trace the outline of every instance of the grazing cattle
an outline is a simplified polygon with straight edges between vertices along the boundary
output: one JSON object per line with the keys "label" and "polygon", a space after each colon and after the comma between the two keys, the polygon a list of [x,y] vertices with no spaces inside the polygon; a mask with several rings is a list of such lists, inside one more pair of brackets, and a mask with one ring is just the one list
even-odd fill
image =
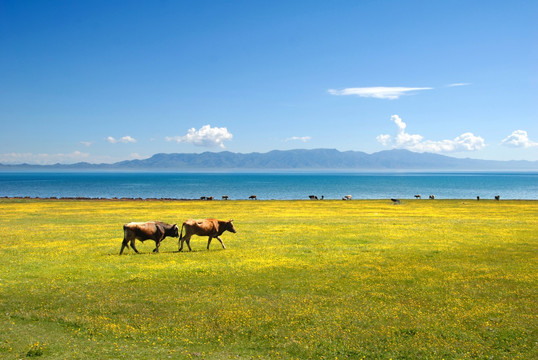
{"label": "grazing cattle", "polygon": [[476,198],[478,202],[480,200],[480,196],[478,196]]}
{"label": "grazing cattle", "polygon": [[222,200],[228,200],[229,198],[229,196],[225,195],[223,195],[222,198]]}
{"label": "grazing cattle", "polygon": [[498,195],[497,195],[493,198],[495,198],[495,200],[499,201],[500,200],[500,196]]}
{"label": "grazing cattle", "polygon": [[413,196],[417,199],[421,199],[421,195],[418,194]]}
{"label": "grazing cattle", "polygon": [[[190,239],[192,235],[205,236],[209,236],[207,247],[208,251],[212,238],[216,238],[221,244],[224,250],[226,248],[220,236],[226,231],[229,231],[233,233],[237,233],[232,220],[226,221],[220,221],[216,219],[207,219],[199,220],[189,219],[184,222],[182,226],[179,241],[179,251],[182,251],[184,242],[186,242],[190,252],[192,250],[190,244]],[[183,235],[183,228],[185,228],[185,235]]]}
{"label": "grazing cattle", "polygon": [[256,195],[252,195],[248,198],[252,200],[257,200],[257,196]]}
{"label": "grazing cattle", "polygon": [[391,198],[391,202],[392,201],[394,205],[401,204],[401,201],[398,199]]}
{"label": "grazing cattle", "polygon": [[350,195],[346,195],[341,199],[344,200],[351,200],[352,198],[352,196]]}
{"label": "grazing cattle", "polygon": [[160,243],[168,236],[173,237],[179,237],[177,224],[172,224],[172,225],[158,221],[152,221],[148,222],[133,222],[123,225],[124,233],[124,237],[120,252],[120,256],[126,247],[129,247],[128,243],[130,242],[131,248],[137,253],[139,253],[135,246],[135,240],[137,239],[143,242],[146,240],[154,240],[156,244],[156,248],[152,252],[159,252]]}
{"label": "grazing cattle", "polygon": [[309,195],[309,199],[312,200],[318,200],[318,197],[315,195]]}
{"label": "grazing cattle", "polygon": [[434,195],[430,195],[429,198],[430,200],[434,200],[435,198],[435,196]]}

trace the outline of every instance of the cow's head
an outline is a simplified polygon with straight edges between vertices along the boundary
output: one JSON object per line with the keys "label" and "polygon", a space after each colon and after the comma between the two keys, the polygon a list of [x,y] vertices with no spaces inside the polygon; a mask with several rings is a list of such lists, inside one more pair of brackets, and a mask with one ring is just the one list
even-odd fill
{"label": "cow's head", "polygon": [[226,224],[226,230],[230,232],[235,233],[237,232],[233,224],[233,220],[229,220]]}
{"label": "cow's head", "polygon": [[179,237],[179,230],[177,224],[173,224],[172,227],[172,235],[170,236],[175,237]]}

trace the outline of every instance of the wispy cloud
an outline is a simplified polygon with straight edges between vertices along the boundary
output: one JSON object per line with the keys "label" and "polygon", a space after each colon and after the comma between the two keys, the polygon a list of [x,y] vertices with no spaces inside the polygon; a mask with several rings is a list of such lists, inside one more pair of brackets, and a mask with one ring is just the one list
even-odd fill
{"label": "wispy cloud", "polygon": [[446,87],[455,87],[468,86],[472,84],[470,83],[454,83],[446,85]]}
{"label": "wispy cloud", "polygon": [[117,143],[135,143],[138,141],[130,136],[125,136],[119,139],[114,139],[116,138],[110,136],[105,139],[110,143],[116,144]]}
{"label": "wispy cloud", "polygon": [[285,142],[292,141],[296,141],[307,142],[312,139],[311,138],[310,136],[303,136],[301,137],[295,136],[288,138],[284,140]]}
{"label": "wispy cloud", "polygon": [[535,142],[529,139],[527,131],[521,130],[516,130],[509,136],[502,140],[502,144],[506,146],[515,147],[524,147],[522,148],[538,147],[538,142]]}
{"label": "wispy cloud", "polygon": [[81,141],[79,142],[87,147],[91,146],[93,143],[92,141]]}
{"label": "wispy cloud", "polygon": [[0,163],[7,164],[19,164],[23,163],[43,165],[48,165],[58,163],[71,163],[83,161],[88,159],[89,154],[78,151],[74,151],[74,152],[66,154],[61,153],[53,154],[39,153],[41,154],[27,153],[8,153],[0,154]]}
{"label": "wispy cloud", "polygon": [[186,135],[182,136],[166,137],[165,140],[168,141],[174,141],[180,143],[184,142],[193,144],[197,146],[210,147],[214,147],[218,146],[225,149],[224,141],[232,140],[233,136],[226,128],[212,127],[210,125],[206,125],[198,130],[194,128],[189,129]]}
{"label": "wispy cloud", "polygon": [[432,152],[437,153],[446,152],[469,151],[474,151],[479,150],[485,147],[485,142],[483,138],[472,133],[468,132],[461,135],[452,140],[444,140],[438,141],[424,140],[423,136],[416,134],[410,134],[406,132],[406,124],[398,115],[394,115],[390,118],[398,127],[397,135],[393,136],[386,134],[382,134],[376,137],[378,142],[385,146],[391,146],[395,148],[407,149],[412,151],[421,152]]}
{"label": "wispy cloud", "polygon": [[431,90],[434,88],[428,87],[360,87],[358,88],[346,88],[341,90],[337,90],[333,89],[328,90],[329,94],[340,96],[353,95],[361,97],[369,98],[388,99],[392,100],[397,99],[404,95],[412,94],[414,92],[424,90]]}

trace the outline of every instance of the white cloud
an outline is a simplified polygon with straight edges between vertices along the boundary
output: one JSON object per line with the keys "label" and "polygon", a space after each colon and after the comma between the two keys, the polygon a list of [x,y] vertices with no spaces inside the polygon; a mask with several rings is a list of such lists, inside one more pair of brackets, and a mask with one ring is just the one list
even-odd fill
{"label": "white cloud", "polygon": [[381,134],[376,137],[376,140],[379,142],[384,146],[386,146],[390,144],[391,140],[391,136],[387,134]]}
{"label": "white cloud", "polygon": [[93,143],[94,142],[88,141],[81,141],[79,142],[87,147],[91,146]]}
{"label": "white cloud", "polygon": [[304,136],[300,137],[296,136],[295,136],[285,139],[286,142],[291,141],[299,141],[306,142],[312,139],[311,138],[310,136]]}
{"label": "white cloud", "polygon": [[110,143],[116,144],[117,143],[135,143],[138,141],[130,136],[125,136],[119,139],[114,139],[116,138],[110,136],[105,139]]}
{"label": "white cloud", "polygon": [[470,83],[453,83],[445,86],[448,87],[455,87],[468,86],[472,84]]}
{"label": "white cloud", "polygon": [[386,99],[396,99],[411,92],[423,90],[430,90],[433,88],[427,87],[363,87],[361,88],[348,88],[340,90],[331,89],[327,91],[333,95],[338,95],[342,96],[347,95],[355,95],[361,97],[371,98]]}
{"label": "white cloud", "polygon": [[523,130],[516,130],[509,136],[502,140],[502,144],[507,146],[514,147],[522,147],[526,148],[533,147],[538,147],[538,142],[535,142],[529,139],[527,132]]}
{"label": "white cloud", "polygon": [[182,136],[168,137],[165,138],[166,141],[175,141],[179,143],[183,142],[187,143],[191,143],[197,146],[209,147],[213,147],[218,146],[225,149],[224,142],[232,139],[233,135],[225,128],[211,127],[210,125],[206,125],[198,130],[194,128],[189,129],[186,135]]}
{"label": "white cloud", "polygon": [[39,154],[27,153],[8,153],[0,154],[0,163],[7,164],[19,164],[23,163],[43,165],[47,165],[59,163],[73,163],[83,161],[88,159],[89,154],[78,151],[74,151],[73,153],[65,154],[60,153],[56,154],[49,154],[43,153]]}
{"label": "white cloud", "polygon": [[406,123],[397,115],[392,115],[391,120],[398,126],[398,132],[394,137],[387,134],[378,135],[376,139],[380,143],[385,146],[391,146],[394,148],[406,149],[418,152],[431,152],[438,153],[443,152],[474,151],[479,150],[485,147],[485,143],[484,139],[469,132],[463,134],[452,140],[444,140],[438,141],[424,140],[423,136],[416,134],[410,134],[406,132]]}

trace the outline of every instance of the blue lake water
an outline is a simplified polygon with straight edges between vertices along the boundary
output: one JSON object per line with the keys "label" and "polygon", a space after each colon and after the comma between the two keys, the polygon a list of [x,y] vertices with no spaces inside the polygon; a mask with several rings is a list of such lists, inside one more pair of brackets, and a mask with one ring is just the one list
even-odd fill
{"label": "blue lake water", "polygon": [[222,195],[228,195],[232,199],[246,199],[251,195],[256,195],[260,199],[308,199],[309,195],[323,196],[327,199],[340,199],[345,195],[352,195],[353,199],[362,199],[413,198],[415,194],[420,194],[424,199],[433,194],[438,199],[476,199],[476,195],[484,199],[492,199],[496,195],[500,195],[501,199],[538,199],[538,173],[339,173],[146,173],[75,173],[5,172],[0,174],[0,197],[78,197],[101,198],[123,197],[132,198],[162,198],[197,199],[203,196],[212,196],[216,199],[220,199]]}

